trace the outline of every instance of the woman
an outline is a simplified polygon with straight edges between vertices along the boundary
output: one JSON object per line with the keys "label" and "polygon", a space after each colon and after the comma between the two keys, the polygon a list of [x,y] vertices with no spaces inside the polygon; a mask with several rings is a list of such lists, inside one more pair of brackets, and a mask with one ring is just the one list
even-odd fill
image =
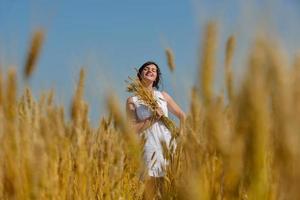
{"label": "woman", "polygon": [[168,110],[172,113],[179,119],[181,124],[185,121],[185,114],[168,93],[158,91],[161,75],[160,69],[156,63],[150,61],[145,63],[139,68],[137,76],[145,88],[151,91],[159,104],[159,108],[155,112],[157,114],[151,113],[150,109],[139,100],[137,96],[129,97],[127,100],[126,107],[127,115],[136,131],[138,133],[143,135],[145,139],[144,152],[144,159],[150,178],[148,182],[154,188],[157,183],[163,181],[160,181],[165,174],[165,168],[167,165],[167,161],[164,157],[162,143],[165,142],[169,148],[170,145],[171,133],[160,120],[163,115],[168,116]]}

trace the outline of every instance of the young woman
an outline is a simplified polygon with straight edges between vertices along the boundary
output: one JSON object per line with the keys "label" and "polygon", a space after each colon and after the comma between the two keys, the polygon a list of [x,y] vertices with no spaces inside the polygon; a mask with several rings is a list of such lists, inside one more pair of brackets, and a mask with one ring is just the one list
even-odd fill
{"label": "young woman", "polygon": [[137,76],[145,88],[151,91],[159,104],[159,108],[155,111],[156,115],[150,111],[150,109],[139,100],[137,96],[129,97],[127,100],[126,106],[127,116],[138,134],[142,134],[145,140],[144,149],[144,159],[148,172],[150,185],[155,185],[165,174],[165,169],[167,165],[167,161],[164,157],[162,144],[164,141],[168,147],[170,145],[171,133],[160,120],[163,115],[168,116],[168,110],[179,119],[181,124],[185,121],[185,114],[168,93],[158,91],[159,85],[161,78],[161,74],[159,66],[154,62],[149,61],[145,63],[139,68]]}

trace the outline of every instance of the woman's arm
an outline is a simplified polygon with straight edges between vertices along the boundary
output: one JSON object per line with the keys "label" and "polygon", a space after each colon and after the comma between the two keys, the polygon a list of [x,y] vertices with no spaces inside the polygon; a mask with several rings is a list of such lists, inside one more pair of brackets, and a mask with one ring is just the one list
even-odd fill
{"label": "woman's arm", "polygon": [[186,116],[184,112],[182,110],[173,99],[169,94],[163,91],[162,94],[167,102],[168,109],[169,109],[171,113],[173,113],[180,121],[181,126],[185,121],[186,117]]}
{"label": "woman's arm", "polygon": [[131,97],[130,96],[127,100],[126,105],[126,109],[127,117],[128,121],[132,127],[133,127],[135,131],[139,133],[150,127],[152,125],[158,120],[159,120],[160,116],[159,117],[155,119],[152,117],[147,118],[143,120],[138,120],[137,116],[136,115],[135,109],[135,105],[134,105]]}

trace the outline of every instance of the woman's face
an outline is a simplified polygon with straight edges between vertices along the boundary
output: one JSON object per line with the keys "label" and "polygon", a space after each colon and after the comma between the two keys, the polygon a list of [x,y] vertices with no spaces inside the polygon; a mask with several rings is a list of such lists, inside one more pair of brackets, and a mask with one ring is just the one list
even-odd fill
{"label": "woman's face", "polygon": [[142,70],[141,77],[144,81],[148,81],[155,82],[155,81],[157,77],[157,67],[153,64],[149,65],[148,65]]}

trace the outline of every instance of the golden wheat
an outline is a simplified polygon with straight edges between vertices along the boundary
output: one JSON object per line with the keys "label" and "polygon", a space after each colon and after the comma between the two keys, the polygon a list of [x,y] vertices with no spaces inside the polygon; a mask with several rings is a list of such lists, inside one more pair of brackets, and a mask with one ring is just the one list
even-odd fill
{"label": "golden wheat", "polygon": [[[176,139],[177,145],[174,155],[166,155],[170,161],[160,195],[163,199],[299,199],[300,195],[297,187],[300,182],[300,174],[298,169],[300,165],[300,121],[298,116],[300,109],[300,95],[299,56],[290,67],[276,42],[260,37],[254,42],[249,54],[244,79],[235,87],[232,75],[230,75],[234,49],[234,37],[228,38],[224,64],[227,70],[228,94],[231,103],[226,104],[224,98],[215,94],[213,90],[213,80],[217,39],[217,28],[215,23],[210,23],[206,28],[203,41],[199,79],[199,83],[192,88],[187,122]],[[126,119],[116,95],[109,95],[107,101],[108,116],[102,116],[97,127],[93,127],[89,121],[89,106],[84,99],[84,89],[85,71],[81,70],[70,110],[71,120],[65,115],[65,108],[55,102],[55,91],[45,92],[37,99],[32,93],[30,87],[18,88],[16,70],[0,71],[0,199],[144,199],[145,190],[149,189],[142,178],[145,170],[142,161],[142,148],[143,144]],[[130,92],[142,92],[143,98],[153,110],[156,107],[153,97],[131,83]],[[33,68],[27,72],[29,78]],[[18,91],[23,91],[20,96]]]}
{"label": "golden wheat", "polygon": [[41,29],[35,31],[32,37],[31,43],[29,48],[24,69],[24,74],[25,78],[29,78],[35,69],[37,61],[38,58],[41,52],[42,44],[43,46],[44,36],[45,34],[43,30]]}
{"label": "golden wheat", "polygon": [[203,40],[202,48],[201,63],[199,72],[199,79],[202,97],[204,98],[205,103],[209,103],[211,100],[213,93],[213,81],[215,62],[215,57],[217,46],[217,24],[214,22],[209,22],[206,27]]}
{"label": "golden wheat", "polygon": [[175,65],[175,59],[174,54],[171,48],[166,48],[165,51],[167,59],[168,66],[171,72],[172,72],[174,71],[176,66]]}
{"label": "golden wheat", "polygon": [[234,52],[236,44],[236,39],[233,35],[229,37],[226,44],[225,59],[225,70],[226,78],[225,76],[227,90],[228,94],[228,97],[229,101],[232,101],[233,95],[233,82],[232,84],[233,79],[232,64]]}

